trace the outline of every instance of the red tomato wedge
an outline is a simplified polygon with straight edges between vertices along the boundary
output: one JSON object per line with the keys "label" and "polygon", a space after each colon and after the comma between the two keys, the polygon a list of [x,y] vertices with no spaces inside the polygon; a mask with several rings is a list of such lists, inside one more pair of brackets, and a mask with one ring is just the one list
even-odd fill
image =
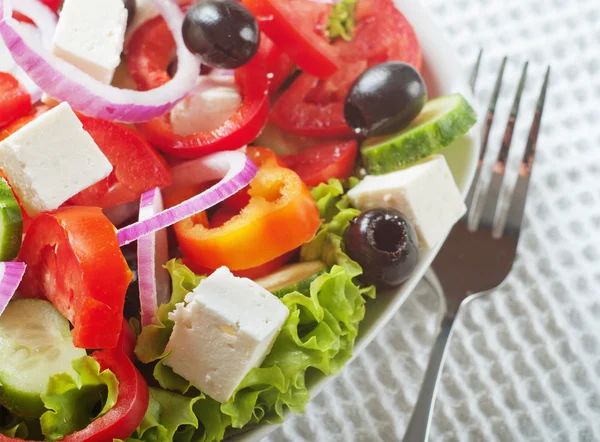
{"label": "red tomato wedge", "polygon": [[354,80],[369,67],[391,60],[402,61],[413,65],[420,70],[422,61],[421,49],[416,35],[412,27],[400,11],[398,11],[391,0],[362,0],[357,3],[355,17],[356,21],[355,32],[352,41],[338,39],[332,44],[341,63],[340,70],[325,80],[321,80],[307,73],[301,74],[276,102],[271,112],[271,120],[284,130],[297,134],[316,137],[352,137],[354,134],[346,122],[343,114],[344,100]]}
{"label": "red tomato wedge", "polygon": [[171,173],[165,161],[155,149],[135,130],[127,126],[78,114],[78,117],[83,124],[83,128],[89,133],[112,165],[114,170],[108,177],[83,191],[71,198],[70,203],[82,206],[98,206],[104,208],[113,207],[117,205],[138,200],[143,193],[156,187],[165,188],[171,184]]}
{"label": "red tomato wedge", "polygon": [[303,0],[242,0],[243,4],[255,15],[262,31],[280,47],[297,64],[305,71],[320,78],[326,78],[338,71],[339,67],[335,52],[329,44],[325,32],[332,6]]}
{"label": "red tomato wedge", "polygon": [[295,65],[288,55],[284,52],[276,45],[266,35],[262,34],[261,39],[258,56],[263,58],[263,63],[266,68],[269,81],[269,93],[273,94],[277,92],[285,81],[295,70]]}
{"label": "red tomato wedge", "polygon": [[354,140],[348,141],[338,141],[330,142],[317,146],[298,154],[283,157],[283,161],[290,169],[294,170],[307,185],[313,187],[326,182],[331,178],[346,179],[352,174],[355,165],[358,148],[358,143]]}
{"label": "red tomato wedge", "polygon": [[8,73],[0,72],[0,127],[6,126],[15,120],[28,114],[32,109],[31,98],[29,94],[26,90],[15,77]]}
{"label": "red tomato wedge", "polygon": [[27,264],[27,270],[19,289],[24,297],[45,297],[73,324],[73,343],[80,348],[112,348],[116,346],[121,334],[125,294],[133,276],[119,247],[114,226],[103,214],[99,207],[68,207],[40,215],[33,220],[24,239],[19,259]]}

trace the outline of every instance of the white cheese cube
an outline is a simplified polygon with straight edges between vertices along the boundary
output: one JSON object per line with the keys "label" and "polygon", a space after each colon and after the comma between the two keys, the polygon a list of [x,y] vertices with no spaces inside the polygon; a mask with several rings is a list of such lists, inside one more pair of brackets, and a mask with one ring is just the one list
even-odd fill
{"label": "white cheese cube", "polygon": [[53,54],[63,59],[99,81],[109,84],[119,63],[123,47],[128,13],[122,0],[65,0],[54,36],[52,50]]}
{"label": "white cheese cube", "polygon": [[168,317],[176,323],[166,349],[170,354],[164,361],[173,371],[186,379],[206,394],[219,402],[227,401],[250,370],[262,363],[289,314],[287,307],[276,297],[254,282],[246,278],[235,277],[226,267],[221,267],[199,284],[197,288],[186,296],[186,304],[178,304],[173,312]]}
{"label": "white cheese cube", "polygon": [[7,176],[11,185],[17,194],[28,215],[34,216],[42,212],[53,210],[81,191],[107,177],[112,172],[112,166],[92,138],[83,128],[82,124],[67,103],[63,103],[38,117],[0,143],[0,167]]}
{"label": "white cheese cube", "polygon": [[214,76],[202,76],[198,78],[196,86],[186,98],[178,103],[171,111],[170,118],[174,132],[182,136],[211,131],[232,117],[242,104],[242,99],[234,78],[229,76],[218,77]]}
{"label": "white cheese cube", "polygon": [[348,192],[352,204],[360,210],[367,210],[375,208],[393,208],[400,211],[411,221],[419,236],[421,246],[428,248],[433,247],[443,239],[450,229],[466,212],[466,207],[448,166],[444,156],[440,155],[434,155],[424,162],[402,170],[379,176],[368,176],[360,183]]}

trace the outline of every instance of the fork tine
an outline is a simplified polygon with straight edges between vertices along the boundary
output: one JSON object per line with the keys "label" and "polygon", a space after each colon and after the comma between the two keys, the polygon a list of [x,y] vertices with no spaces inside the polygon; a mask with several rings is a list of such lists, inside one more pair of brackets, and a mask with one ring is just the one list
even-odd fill
{"label": "fork tine", "polygon": [[505,234],[519,236],[524,215],[524,211],[528,192],[530,178],[532,171],[536,151],[537,141],[540,129],[542,116],[548,87],[551,69],[548,67],[537,104],[525,151],[522,160],[516,184],[513,193],[506,221]]}
{"label": "fork tine", "polygon": [[471,74],[470,81],[471,90],[474,92],[475,90],[476,81],[478,76],[479,70],[481,64],[483,52],[483,49],[480,49],[476,62]]}
{"label": "fork tine", "polygon": [[505,168],[511,145],[522,94],[525,86],[528,66],[528,61],[524,66],[513,104],[498,156],[494,165],[491,179],[485,199],[480,222],[491,228],[493,227],[498,202],[502,187]]}
{"label": "fork tine", "polygon": [[[486,120],[483,132],[481,149],[478,164],[475,175],[465,201],[467,207],[467,211],[462,220],[468,222],[469,217],[473,215],[473,211],[472,208],[478,185],[481,171],[481,167],[487,151],[489,136],[495,114],[496,107],[502,86],[504,73],[507,61],[507,57],[504,57],[501,64],[497,77],[495,85],[490,101],[486,115]],[[479,58],[477,63],[481,60]],[[477,70],[479,65],[477,64]]]}

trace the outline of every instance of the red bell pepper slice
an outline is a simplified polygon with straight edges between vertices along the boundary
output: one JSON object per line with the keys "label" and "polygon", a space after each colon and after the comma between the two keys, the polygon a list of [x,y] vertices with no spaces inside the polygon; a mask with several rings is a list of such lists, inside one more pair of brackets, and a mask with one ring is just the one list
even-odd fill
{"label": "red bell pepper slice", "polygon": [[0,72],[0,127],[6,126],[15,120],[28,114],[32,109],[31,98],[29,94],[26,90],[14,76],[5,72]]}
{"label": "red bell pepper slice", "polygon": [[[243,100],[241,106],[231,118],[212,131],[184,136],[177,135],[173,130],[169,114],[137,125],[141,133],[154,145],[167,154],[182,158],[195,158],[219,151],[237,149],[253,141],[265,126],[268,118],[269,108],[269,83],[265,66],[261,57],[256,57],[246,65],[236,70],[235,77],[242,93]],[[140,89],[150,89],[155,88],[170,80],[170,76],[167,71],[171,54],[175,47],[175,43],[162,17],[157,17],[142,25],[131,38],[126,50],[126,56],[130,72]]]}
{"label": "red bell pepper slice", "polygon": [[[96,419],[83,429],[61,439],[62,442],[106,442],[115,439],[125,440],[132,434],[141,423],[149,405],[149,391],[146,381],[123,351],[110,349],[95,352],[90,355],[98,362],[101,370],[110,370],[115,376],[119,383],[117,400],[114,406],[104,415]],[[0,442],[26,442],[22,439],[8,437],[0,434]]]}
{"label": "red bell pepper slice", "polygon": [[32,221],[21,247],[19,259],[27,264],[27,270],[19,289],[20,294],[26,297],[46,297],[73,325],[73,344],[80,348],[112,348],[116,346],[121,333],[125,295],[133,276],[122,253],[117,240],[115,228],[98,207],[68,207],[39,215]]}

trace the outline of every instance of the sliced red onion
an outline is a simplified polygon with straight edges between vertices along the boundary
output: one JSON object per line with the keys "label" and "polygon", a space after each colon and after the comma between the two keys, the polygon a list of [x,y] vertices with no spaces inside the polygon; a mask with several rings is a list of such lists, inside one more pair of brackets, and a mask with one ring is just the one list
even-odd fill
{"label": "sliced red onion", "polygon": [[237,192],[249,184],[256,174],[257,168],[253,162],[241,152],[233,151],[228,151],[217,153],[201,158],[183,163],[172,169],[173,179],[173,185],[197,184],[222,178],[220,182],[198,195],[175,206],[161,212],[147,219],[122,228],[117,233],[119,244],[123,246],[139,239],[144,236],[167,227],[214,206]]}
{"label": "sliced red onion", "polygon": [[315,3],[330,4],[335,4],[339,3],[344,0],[307,0]]}
{"label": "sliced red onion", "polygon": [[163,86],[149,91],[138,91],[119,89],[98,81],[61,59],[52,55],[49,51],[37,42],[24,38],[18,30],[18,23],[11,17],[13,0],[0,0],[0,34],[15,60],[41,89],[50,96],[60,101],[66,101],[75,109],[89,116],[128,123],[144,122],[165,114],[193,88],[200,69],[200,58],[192,54],[185,45],[182,35],[183,14],[177,4],[171,0],[152,0],[165,19],[174,37],[177,47],[178,70],[174,78]]}
{"label": "sliced red onion", "polygon": [[15,293],[22,279],[25,272],[26,266],[23,262],[0,262],[0,316],[2,314]]}
{"label": "sliced red onion", "polygon": [[[15,11],[19,12],[30,18],[34,22],[35,26],[25,23],[18,23],[19,31],[27,40],[41,40],[42,45],[49,50],[57,24],[56,14],[49,7],[37,0],[20,0],[15,7]],[[3,41],[0,41],[0,71],[10,72],[20,81],[27,90],[31,97],[32,103],[35,103],[41,99],[43,92],[14,61],[8,49],[5,45]]]}
{"label": "sliced red onion", "polygon": [[[168,245],[166,228],[151,233],[138,239],[138,278],[142,326],[147,326],[155,323],[158,304],[167,303],[170,297],[170,280],[168,272],[163,266],[168,260]],[[163,211],[164,207],[160,189],[156,188],[143,194],[141,198],[139,212],[139,222],[145,221]]]}

